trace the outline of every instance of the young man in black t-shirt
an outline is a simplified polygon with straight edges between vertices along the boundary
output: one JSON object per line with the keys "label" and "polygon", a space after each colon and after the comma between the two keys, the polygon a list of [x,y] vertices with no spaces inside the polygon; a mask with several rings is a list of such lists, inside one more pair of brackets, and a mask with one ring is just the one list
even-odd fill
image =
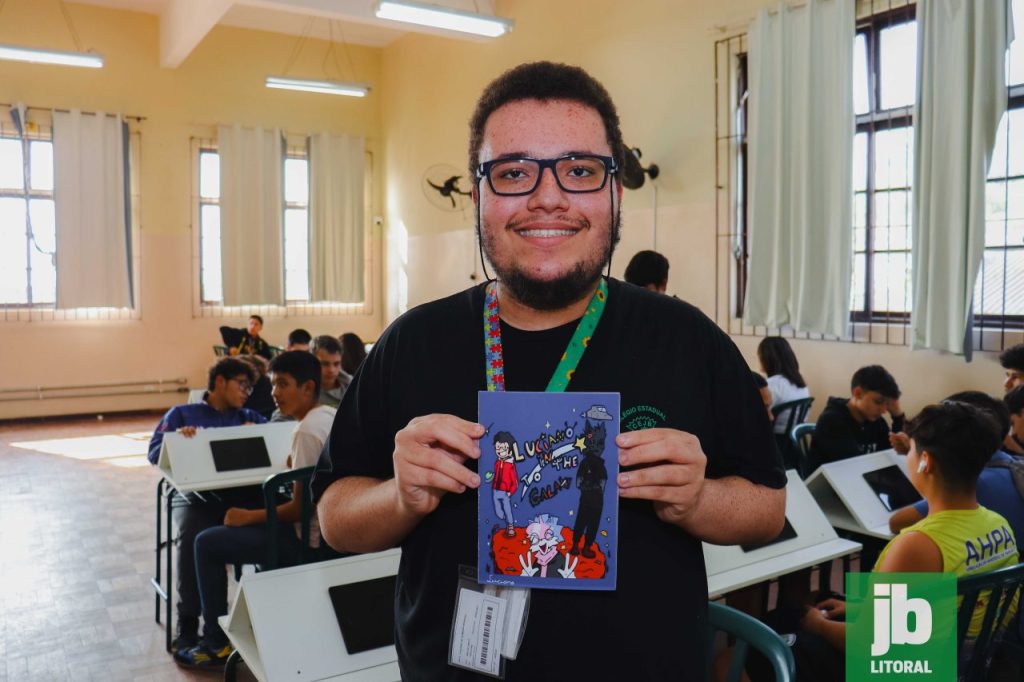
{"label": "young man in black t-shirt", "polygon": [[[743,359],[728,337],[696,308],[677,300],[609,280],[606,308],[571,378],[568,391],[619,391],[623,430],[604,456],[618,456],[622,473],[606,484],[619,486],[619,569],[614,592],[533,590],[522,647],[505,669],[505,680],[590,679],[703,680],[706,663],[707,584],[700,541],[728,544],[771,540],[783,527],[786,479],[773,445],[770,425]],[[402,545],[396,597],[397,651],[404,680],[488,679],[447,664],[460,565],[475,566],[479,443],[485,428],[477,422],[477,392],[487,387],[483,339],[484,285],[409,311],[383,334],[348,390],[313,487],[325,539],[338,550],[371,551]],[[513,69],[488,86],[471,121],[471,160],[482,247],[496,272],[505,388],[516,391],[543,391],[597,288],[618,238],[622,141],[614,106],[602,86],[579,68],[537,62]]]}
{"label": "young man in black t-shirt", "polygon": [[[812,439],[811,458],[813,468],[825,463],[892,448],[904,454],[909,450],[909,442],[902,433],[904,417],[899,401],[901,392],[895,380],[889,372],[878,364],[857,369],[851,380],[851,394],[849,398],[831,397],[818,419]],[[883,417],[887,412],[892,421],[891,429]]]}

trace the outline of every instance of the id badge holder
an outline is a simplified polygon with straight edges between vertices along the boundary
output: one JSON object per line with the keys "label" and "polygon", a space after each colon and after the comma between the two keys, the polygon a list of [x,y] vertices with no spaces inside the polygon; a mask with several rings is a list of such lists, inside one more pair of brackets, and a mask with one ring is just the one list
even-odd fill
{"label": "id badge holder", "polygon": [[529,590],[478,584],[476,567],[460,566],[456,598],[456,605],[451,631],[448,664],[504,680],[506,659],[514,660],[522,643],[529,606]]}

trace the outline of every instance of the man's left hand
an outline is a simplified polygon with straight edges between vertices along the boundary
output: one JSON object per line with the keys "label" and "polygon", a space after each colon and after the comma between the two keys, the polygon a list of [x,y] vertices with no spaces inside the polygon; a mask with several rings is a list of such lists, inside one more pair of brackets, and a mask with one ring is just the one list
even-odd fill
{"label": "man's left hand", "polygon": [[703,489],[707,459],[696,436],[679,430],[664,428],[654,428],[620,434],[615,441],[620,448],[619,461],[621,466],[637,467],[632,470],[621,472],[617,478],[621,497],[652,500],[657,514],[662,521],[682,526],[692,512],[696,509]]}
{"label": "man's left hand", "polygon": [[250,525],[249,516],[249,510],[242,508],[232,507],[227,510],[225,514],[223,525],[230,527],[238,527],[248,525]]}

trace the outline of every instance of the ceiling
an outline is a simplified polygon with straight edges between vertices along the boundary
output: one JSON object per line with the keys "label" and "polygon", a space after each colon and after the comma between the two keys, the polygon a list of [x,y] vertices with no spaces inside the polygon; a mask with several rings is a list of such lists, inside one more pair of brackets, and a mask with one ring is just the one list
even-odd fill
{"label": "ceiling", "polygon": [[[309,36],[328,40],[333,32],[334,41],[383,48],[407,33],[421,33],[467,40],[480,40],[464,34],[378,19],[374,16],[375,0],[69,0],[69,2],[160,15],[160,59],[162,67],[177,68],[215,25],[224,25],[301,36],[312,18]],[[493,0],[429,0],[430,4],[442,5],[465,11],[493,14]]]}

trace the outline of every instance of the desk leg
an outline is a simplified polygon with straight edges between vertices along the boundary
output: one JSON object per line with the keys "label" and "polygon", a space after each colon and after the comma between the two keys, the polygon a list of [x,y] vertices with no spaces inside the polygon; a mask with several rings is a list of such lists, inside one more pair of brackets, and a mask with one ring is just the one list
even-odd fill
{"label": "desk leg", "polygon": [[153,580],[155,609],[155,623],[160,624],[161,594],[159,587],[161,583],[161,552],[162,546],[161,542],[163,489],[165,480],[161,478],[157,483],[156,492],[155,556],[155,571]]}
{"label": "desk leg", "polygon": [[166,563],[166,574],[167,578],[166,589],[166,603],[165,644],[167,652],[171,651],[173,621],[173,593],[174,589],[173,572],[173,558],[174,546],[172,516],[172,507],[173,499],[177,492],[171,485],[166,498],[166,516],[165,520],[167,544]]}

